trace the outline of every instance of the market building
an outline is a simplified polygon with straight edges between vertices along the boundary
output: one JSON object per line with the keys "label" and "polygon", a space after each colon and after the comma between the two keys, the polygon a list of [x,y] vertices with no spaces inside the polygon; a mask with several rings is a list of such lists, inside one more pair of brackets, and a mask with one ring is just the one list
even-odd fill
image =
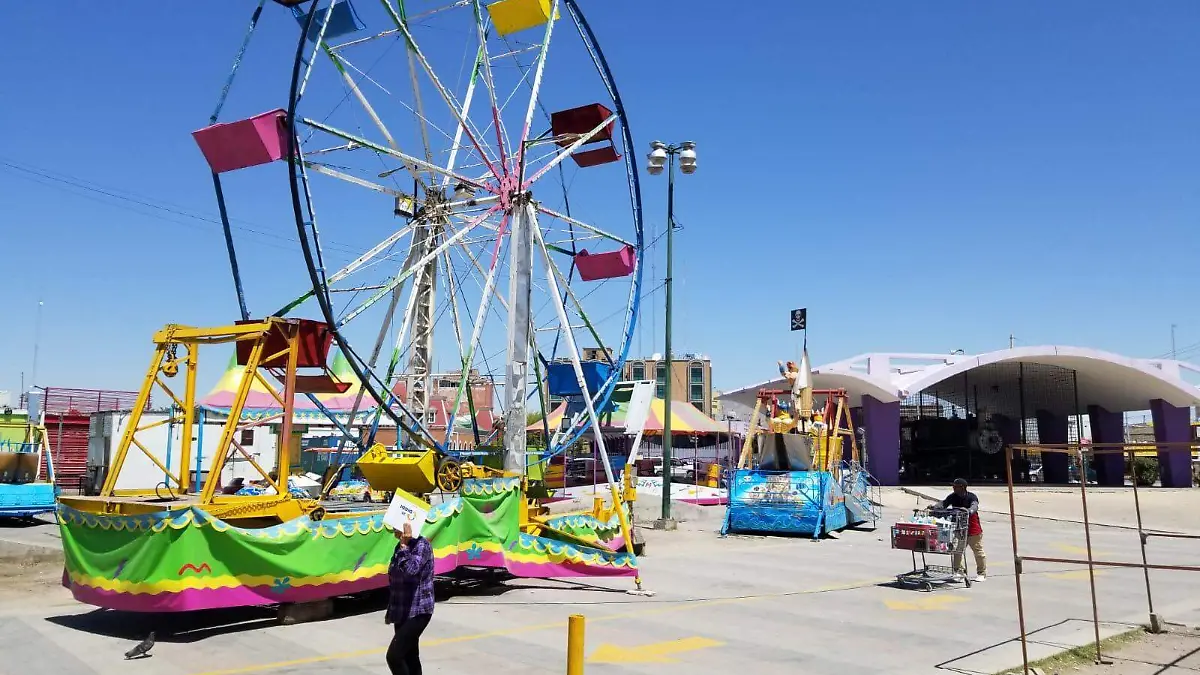
{"label": "market building", "polygon": [[[1183,379],[1200,373],[1200,366],[1174,360],[1133,358],[1081,347],[1039,346],[1000,350],[978,355],[956,354],[869,353],[813,368],[815,389],[845,389],[849,395],[853,418],[867,450],[868,468],[883,485],[943,483],[960,476],[975,482],[1001,481],[1005,476],[1003,445],[1046,443],[1072,443],[1084,438],[1094,443],[1121,443],[1126,441],[1124,413],[1149,410],[1156,443],[1193,441],[1192,408],[1200,403],[1200,389]],[[1041,457],[1019,456],[1014,463],[1015,479],[1024,482],[1068,483],[1078,471],[1065,454],[1047,454]],[[723,414],[748,423],[758,390],[784,388],[784,379],[772,379],[721,394]],[[1186,487],[1192,485],[1192,453],[1183,448],[1158,453],[1160,480],[1164,487]],[[1124,461],[1119,455],[1098,456],[1093,468],[1099,485],[1124,485]]]}

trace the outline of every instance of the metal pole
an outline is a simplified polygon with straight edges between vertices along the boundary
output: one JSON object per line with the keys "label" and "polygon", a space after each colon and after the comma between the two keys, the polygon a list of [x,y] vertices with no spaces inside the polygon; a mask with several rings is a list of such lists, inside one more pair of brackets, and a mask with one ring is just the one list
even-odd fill
{"label": "metal pole", "polygon": [[[1147,536],[1143,529],[1143,523],[1141,514],[1137,475],[1133,472],[1132,480],[1138,531],[1145,582],[1151,633],[1162,633],[1161,623],[1154,609],[1150,581],[1146,549]],[[1123,454],[1123,459],[1127,458],[1131,467],[1135,458],[1135,454],[1132,450]]]}
{"label": "metal pole", "polygon": [[[33,359],[31,371],[30,383],[31,387],[35,387],[37,382],[37,370],[40,342],[40,333],[42,318],[42,313],[43,301],[39,300],[36,315],[34,335],[34,340]],[[25,395],[23,383],[21,395]]]}
{"label": "metal pole", "polygon": [[[58,417],[57,436],[57,447],[54,452],[54,456],[61,458],[63,427],[63,413],[60,412]],[[80,491],[81,495],[84,491],[82,488],[82,481],[81,481],[79,493]],[[45,404],[43,401],[43,411]]]}
{"label": "metal pole", "polygon": [[[963,385],[964,399],[963,404],[964,422],[969,430],[970,410],[970,400],[971,390],[967,372],[963,372]],[[973,467],[973,460],[970,445],[966,446],[967,470],[967,480],[974,480]]]}
{"label": "metal pole", "polygon": [[568,620],[567,671],[567,675],[583,675],[584,671],[585,618],[583,615],[571,615]]}
{"label": "metal pole", "polygon": [[1021,579],[1022,569],[1022,562],[1019,554],[1014,497],[1014,490],[1012,474],[1012,446],[1005,446],[1006,463],[1006,474],[1008,495],[1011,535],[1013,550],[1015,575],[1014,576],[1017,600],[1018,615],[1024,675],[1029,675],[1029,664],[1027,644],[1027,636],[1024,613]]}
{"label": "metal pole", "polygon": [[1171,356],[1172,360],[1177,360],[1176,341],[1176,332],[1177,324],[1171,324]]}
{"label": "metal pole", "polygon": [[[1020,428],[1020,441],[1022,445],[1027,444],[1026,417],[1024,383],[1024,362],[1018,364],[1019,368],[1018,386],[1019,402]],[[1021,449],[1021,457],[1023,461],[1027,460],[1028,454],[1026,450]],[[1027,475],[1023,472],[1021,473],[1022,483],[1027,482]]]}
{"label": "metal pole", "polygon": [[1082,411],[1080,406],[1079,395],[1077,371],[1072,370],[1075,414],[1076,422],[1076,443],[1082,446],[1083,441],[1082,432]]}
{"label": "metal pole", "polygon": [[672,306],[673,234],[674,230],[673,209],[673,194],[676,148],[672,147],[668,152],[669,170],[667,212],[667,228],[665,294],[665,374],[663,436],[663,478],[661,518],[665,526],[671,519],[671,483],[672,431],[671,427],[672,415]]}
{"label": "metal pole", "polygon": [[1087,473],[1087,460],[1081,446],[1077,451],[1081,472],[1080,481],[1082,506],[1085,529],[1085,541],[1087,552],[1087,556],[1094,628],[1095,634],[1095,646],[1096,650],[1095,663],[1103,664],[1101,652],[1101,641],[1099,627],[1098,610],[1095,583],[1095,568],[1090,532],[1090,524],[1086,493]]}

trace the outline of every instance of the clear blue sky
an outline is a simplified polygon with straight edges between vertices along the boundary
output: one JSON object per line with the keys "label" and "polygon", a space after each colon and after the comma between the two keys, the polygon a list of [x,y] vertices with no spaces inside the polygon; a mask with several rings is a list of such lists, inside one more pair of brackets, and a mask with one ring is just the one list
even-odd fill
{"label": "clear blue sky", "polygon": [[[1181,348],[1200,342],[1195,303],[1200,245],[1200,41],[1200,2],[1015,1],[1008,3],[581,1],[611,62],[641,155],[651,139],[698,141],[701,171],[679,180],[675,349],[712,355],[717,386],[727,388],[770,377],[775,359],[795,356],[786,316],[790,307],[809,307],[811,353],[817,364],[868,351],[983,351],[1006,346],[1011,331],[1021,344],[1075,344],[1143,357],[1167,353],[1174,322]],[[0,160],[175,205],[192,214],[216,214],[207,171],[188,133],[206,122],[252,6],[251,0],[215,0],[201,3],[69,3],[21,2],[7,10],[9,66],[0,82]],[[0,164],[0,191],[7,316],[0,337],[0,389],[17,390],[21,371],[31,371],[37,299],[44,299],[38,385],[131,388],[141,381],[152,332],[166,322],[217,324],[237,318],[219,226],[74,188]],[[290,220],[262,218],[244,241],[260,243],[251,283],[269,284],[279,269],[303,274]],[[649,299],[634,351],[661,351],[662,293]],[[666,181],[642,175],[651,236],[663,229]],[[285,89],[287,72],[260,68],[238,86]],[[664,250],[658,245],[650,273],[662,277]],[[290,51],[292,41],[268,41],[259,50]],[[290,20],[268,2],[276,26]]]}

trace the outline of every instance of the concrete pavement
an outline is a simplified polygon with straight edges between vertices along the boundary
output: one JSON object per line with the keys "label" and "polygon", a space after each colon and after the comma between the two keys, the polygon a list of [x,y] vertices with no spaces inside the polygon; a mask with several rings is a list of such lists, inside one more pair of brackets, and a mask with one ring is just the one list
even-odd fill
{"label": "concrete pavement", "polygon": [[[578,612],[587,616],[587,673],[751,673],[840,672],[856,674],[991,673],[1019,664],[1017,617],[1007,519],[984,514],[991,578],[970,588],[950,587],[929,593],[891,587],[895,575],[912,568],[909,553],[890,550],[886,526],[903,514],[891,508],[877,532],[849,531],[823,542],[769,537],[717,537],[713,522],[686,522],[678,533],[648,532],[642,572],[653,599],[624,594],[629,582],[565,583],[549,581],[512,582],[501,589],[462,592],[441,602],[421,647],[429,673],[564,673],[567,616]],[[41,589],[0,601],[0,634],[7,637],[0,673],[146,674],[239,675],[243,673],[386,673],[382,653],[390,636],[379,598],[340,601],[334,620],[280,627],[269,610],[218,612],[188,617],[148,617],[91,610],[75,603],[48,575]],[[1023,577],[1029,631],[1043,630],[1041,642],[1061,643],[1064,632],[1090,634],[1091,604],[1085,568],[1029,564]],[[1101,619],[1115,623],[1106,632],[1146,620],[1144,581],[1139,570],[1105,570],[1096,575]],[[1082,529],[1068,522],[1027,520],[1019,531],[1023,553],[1075,557],[1083,545]],[[1200,575],[1165,572],[1152,574],[1160,612],[1168,620],[1200,611]],[[1125,560],[1139,559],[1136,532],[1098,527],[1092,539],[1099,556]],[[1192,541],[1154,540],[1152,557],[1160,562],[1194,560]],[[120,655],[153,628],[160,640],[152,658],[126,663]]]}

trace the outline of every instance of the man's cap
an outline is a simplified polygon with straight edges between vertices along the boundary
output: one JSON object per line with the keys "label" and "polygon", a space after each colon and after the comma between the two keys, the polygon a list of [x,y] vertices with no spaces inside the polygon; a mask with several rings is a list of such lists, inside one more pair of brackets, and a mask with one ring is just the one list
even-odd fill
{"label": "man's cap", "polygon": [[953,485],[956,486],[966,487],[968,485],[966,480],[962,478],[958,478],[953,481]]}

